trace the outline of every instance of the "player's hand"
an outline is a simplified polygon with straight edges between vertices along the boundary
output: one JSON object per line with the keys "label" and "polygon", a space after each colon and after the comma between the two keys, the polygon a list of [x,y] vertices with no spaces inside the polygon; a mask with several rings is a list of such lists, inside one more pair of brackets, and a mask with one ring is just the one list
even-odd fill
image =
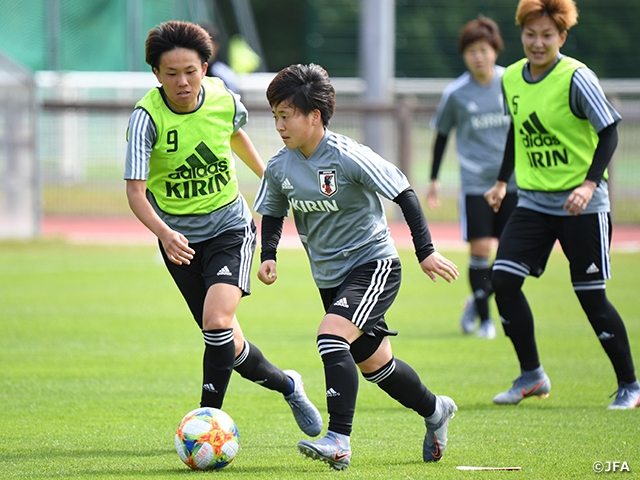
{"label": "player's hand", "polygon": [[435,282],[437,278],[436,274],[449,283],[453,280],[457,280],[459,273],[455,264],[437,252],[434,252],[422,261],[420,265],[423,271]]}
{"label": "player's hand", "polygon": [[484,196],[490,207],[497,213],[500,209],[502,201],[506,195],[506,182],[497,181],[492,188],[485,193]]}
{"label": "player's hand", "polygon": [[166,254],[170,261],[175,264],[180,265],[184,264],[189,265],[194,256],[195,252],[189,245],[187,238],[185,236],[178,232],[171,230],[169,234],[160,239]]}
{"label": "player's hand", "polygon": [[427,195],[427,204],[430,209],[435,209],[440,206],[439,196],[440,186],[438,180],[431,180]]}
{"label": "player's hand", "polygon": [[597,185],[595,182],[589,180],[585,180],[582,185],[574,189],[567,199],[563,209],[567,210],[571,215],[575,215],[577,216],[583,213],[591,199]]}
{"label": "player's hand", "polygon": [[277,278],[276,269],[276,262],[273,260],[265,260],[260,266],[257,275],[260,281],[267,285],[271,285],[275,282]]}

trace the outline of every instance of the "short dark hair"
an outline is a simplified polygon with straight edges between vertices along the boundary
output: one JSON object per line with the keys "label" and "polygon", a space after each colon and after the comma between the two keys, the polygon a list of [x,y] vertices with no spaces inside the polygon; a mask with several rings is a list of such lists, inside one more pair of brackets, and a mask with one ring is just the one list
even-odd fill
{"label": "short dark hair", "polygon": [[466,23],[461,30],[458,39],[458,47],[460,52],[464,54],[464,51],[469,45],[478,41],[485,41],[490,44],[496,53],[502,52],[504,46],[498,25],[492,20],[480,14],[477,18]]}
{"label": "short dark hair", "polygon": [[154,69],[158,69],[162,54],[176,48],[183,48],[196,51],[203,65],[212,56],[212,42],[209,34],[205,29],[195,24],[188,22],[171,20],[158,25],[149,31],[145,45],[145,61]]}
{"label": "short dark hair", "polygon": [[288,103],[297,110],[307,115],[316,109],[320,111],[323,124],[326,128],[335,110],[335,90],[325,69],[318,65],[312,63],[308,65],[298,64],[292,65],[279,71],[267,88],[266,96],[269,103],[272,108],[284,102]]}

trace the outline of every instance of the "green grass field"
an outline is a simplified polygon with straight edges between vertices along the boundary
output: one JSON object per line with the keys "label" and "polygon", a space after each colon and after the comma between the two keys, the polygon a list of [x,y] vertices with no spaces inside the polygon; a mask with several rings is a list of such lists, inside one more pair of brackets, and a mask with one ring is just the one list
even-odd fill
{"label": "green grass field", "polygon": [[[233,375],[224,408],[235,420],[240,430],[240,452],[232,464],[221,472],[191,472],[179,459],[173,447],[173,431],[184,414],[199,405],[202,337],[152,246],[87,246],[48,241],[31,243],[0,243],[0,477],[27,479],[119,479],[242,478],[306,479],[337,478],[385,479],[592,478],[594,462],[627,462],[630,478],[640,473],[640,411],[606,411],[616,384],[612,369],[572,292],[565,258],[556,251],[542,280],[529,279],[526,288],[536,319],[540,356],[553,384],[547,400],[527,399],[516,407],[493,406],[492,396],[509,387],[519,372],[511,344],[501,331],[493,342],[461,335],[458,320],[468,288],[465,273],[452,286],[441,280],[434,284],[420,272],[412,252],[403,251],[404,279],[400,295],[388,315],[389,324],[401,332],[393,341],[395,355],[411,364],[433,392],[454,397],[460,409],[450,424],[448,450],[440,463],[424,464],[420,454],[425,429],[422,419],[390,399],[378,387],[361,380],[352,443],[354,457],[347,472],[332,472],[325,464],[308,460],[297,453],[296,444],[303,437],[282,397]],[[279,253],[279,280],[269,288],[253,279],[253,295],[243,300],[238,314],[245,334],[278,366],[297,369],[303,375],[307,392],[326,418],[322,370],[314,336],[323,312],[302,251],[290,250]],[[613,278],[609,283],[608,294],[625,319],[637,365],[640,360],[640,310],[638,306],[640,253],[613,253]],[[521,472],[460,472],[457,465],[496,466],[522,466]],[[465,272],[467,257],[464,252],[445,252]]]}

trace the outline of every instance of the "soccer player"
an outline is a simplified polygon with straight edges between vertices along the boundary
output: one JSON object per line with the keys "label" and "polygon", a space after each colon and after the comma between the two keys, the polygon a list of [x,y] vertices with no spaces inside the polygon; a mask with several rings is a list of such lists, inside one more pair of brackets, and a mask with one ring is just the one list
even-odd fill
{"label": "soccer player", "polygon": [[446,449],[448,424],[458,407],[450,397],[435,395],[428,390],[412,367],[393,356],[389,337],[398,334],[388,329],[384,316],[394,300],[400,287],[401,265],[389,231],[380,195],[400,205],[411,231],[417,257],[423,271],[435,282],[438,274],[448,282],[459,276],[455,265],[435,251],[419,201],[402,172],[366,147],[345,136],[329,131],[327,127],[335,109],[335,91],[325,70],[317,65],[291,65],[280,71],[268,86],[267,97],[275,118],[275,126],[285,145],[268,163],[253,209],[262,215],[260,280],[268,285],[276,281],[276,254],[284,219],[291,207],[298,233],[308,255],[314,280],[319,290],[326,314],[318,328],[317,345],[324,367],[329,424],[327,435],[317,441],[300,441],[297,446],[303,454],[328,463],[337,470],[347,469],[351,460],[350,438],[358,388],[358,367],[366,380],[376,384],[392,397],[424,418],[426,431],[423,447],[423,458],[425,462],[438,461]]}
{"label": "soccer player", "polygon": [[161,86],[151,90],[137,103],[129,121],[125,176],[129,205],[136,216],[158,239],[160,251],[167,267],[202,332],[204,341],[203,380],[200,406],[221,408],[232,371],[267,388],[282,393],[292,409],[299,427],[308,435],[315,436],[321,432],[322,420],[319,412],[306,397],[300,375],[294,371],[282,371],[267,360],[256,346],[245,339],[235,314],[240,298],[250,293],[249,276],[256,238],[251,213],[238,188],[233,152],[260,177],[264,171],[264,164],[242,126],[247,121],[247,112],[239,98],[228,91],[220,79],[204,77],[211,54],[211,39],[203,28],[188,22],[170,21],[150,29],[146,42],[146,59]]}
{"label": "soccer player", "polygon": [[499,238],[509,216],[515,207],[517,199],[515,180],[511,177],[507,186],[507,193],[498,212],[489,207],[483,195],[494,183],[501,165],[506,136],[510,123],[510,117],[504,113],[501,83],[504,67],[496,65],[496,59],[504,47],[498,25],[492,20],[481,15],[463,26],[458,37],[458,46],[468,70],[445,88],[433,122],[437,132],[434,143],[430,185],[427,196],[428,206],[436,209],[439,205],[438,195],[440,190],[438,174],[450,132],[456,128],[456,145],[459,161],[461,183],[460,208],[460,222],[464,240],[468,242],[470,248],[469,279],[472,295],[466,300],[461,322],[462,331],[467,334],[475,332],[478,317],[480,323],[476,336],[482,338],[493,339],[497,333],[490,315],[488,299],[492,294],[490,256],[493,238]]}
{"label": "soccer player", "polygon": [[534,332],[534,319],[521,287],[528,275],[538,277],[542,274],[554,244],[558,240],[569,262],[573,289],[614,369],[618,383],[617,396],[608,409],[633,409],[640,403],[640,385],[636,379],[630,346],[623,320],[606,295],[605,282],[610,276],[610,259],[611,221],[606,169],[618,144],[617,125],[621,118],[606,99],[595,74],[582,63],[560,53],[570,28],[577,23],[577,9],[573,0],[520,0],[515,21],[520,26],[525,58],[508,67],[503,76],[505,106],[512,118],[502,166],[496,183],[485,195],[490,205],[498,209],[505,194],[506,182],[515,168],[519,197],[518,203],[501,237],[493,269],[493,287],[505,332],[513,343],[522,371],[510,390],[499,394],[492,400],[497,404],[518,404],[524,397],[548,395],[551,383],[540,362]]}

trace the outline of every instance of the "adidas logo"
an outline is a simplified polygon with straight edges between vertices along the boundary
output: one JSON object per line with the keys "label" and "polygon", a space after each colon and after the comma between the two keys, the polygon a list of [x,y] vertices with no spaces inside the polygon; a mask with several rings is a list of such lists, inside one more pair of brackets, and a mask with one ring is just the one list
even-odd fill
{"label": "adidas logo", "polygon": [[345,297],[343,297],[335,302],[333,305],[341,307],[346,308],[348,309],[349,307],[347,300]]}
{"label": "adidas logo", "polygon": [[214,152],[210,150],[206,143],[202,142],[195,148],[195,152],[185,159],[185,163],[168,175],[168,179],[165,183],[166,197],[185,198],[199,197],[218,193],[232,180],[228,160],[218,158]]}
{"label": "adidas logo", "polygon": [[478,111],[478,106],[474,101],[470,101],[467,105],[467,111],[471,113]]}
{"label": "adidas logo", "polygon": [[289,178],[285,178],[285,179],[282,183],[281,188],[284,190],[290,190],[294,189],[293,185],[292,185],[288,179]]}
{"label": "adidas logo", "polygon": [[589,274],[594,274],[600,272],[600,271],[594,263],[590,263],[592,264],[587,268],[586,273]]}
{"label": "adidas logo", "polygon": [[220,269],[217,273],[217,276],[231,276],[232,274],[228,267],[226,265]]}
{"label": "adidas logo", "polygon": [[215,387],[212,383],[208,383],[203,385],[203,389],[212,393],[218,393],[218,392]]}
{"label": "adidas logo", "polygon": [[599,340],[603,341],[608,340],[609,340],[615,337],[615,335],[605,331],[604,331],[599,335],[598,336]]}
{"label": "adidas logo", "polygon": [[326,392],[326,397],[336,397],[340,396],[340,393],[336,391],[332,388],[329,388]]}
{"label": "adidas logo", "polygon": [[549,132],[542,124],[537,114],[534,112],[529,115],[528,119],[523,122],[519,132],[520,137],[526,149],[530,167],[537,168],[545,168],[554,167],[563,164],[567,165],[569,161],[567,150],[561,143],[556,136]]}

